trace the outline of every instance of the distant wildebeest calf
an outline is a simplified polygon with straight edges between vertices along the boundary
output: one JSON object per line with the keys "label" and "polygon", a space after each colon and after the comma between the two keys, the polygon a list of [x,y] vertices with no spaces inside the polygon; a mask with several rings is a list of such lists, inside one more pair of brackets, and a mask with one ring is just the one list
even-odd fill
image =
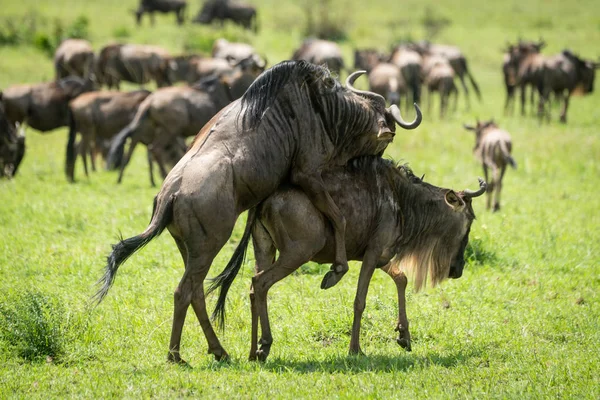
{"label": "distant wildebeest calf", "polygon": [[[397,328],[399,335],[397,342],[407,350],[411,349],[410,336],[405,307],[405,289],[408,281],[403,271],[412,272],[415,278],[415,289],[419,290],[429,278],[433,286],[447,278],[461,278],[465,262],[464,256],[474,215],[471,198],[484,194],[486,184],[480,178],[480,188],[475,192],[467,190],[458,192],[429,184],[416,177],[407,166],[396,166],[393,162],[372,156],[354,159],[347,165],[324,174],[324,181],[332,197],[341,208],[346,218],[346,247],[349,259],[362,261],[354,307],[354,316],[349,354],[362,354],[359,341],[361,318],[365,308],[367,291],[374,270],[380,268],[392,277],[397,287],[399,307]],[[305,193],[299,188],[288,187],[280,189],[248,214],[248,221],[242,239],[231,260],[221,274],[216,277],[210,290],[221,288],[214,315],[223,318],[227,292],[243,263],[243,256],[252,233],[256,265],[250,295],[252,311],[252,341],[249,359],[263,361],[267,358],[273,341],[267,312],[267,293],[272,286],[310,260],[322,263],[333,261],[334,253],[333,231],[326,219],[313,205]],[[258,341],[258,324],[260,320],[262,335]],[[276,249],[280,253],[276,260]]]}
{"label": "distant wildebeest calf", "polygon": [[[483,168],[485,179],[488,183],[487,190],[487,209],[491,209],[492,196],[494,196],[494,201],[493,210],[497,212],[500,208],[500,199],[502,187],[502,180],[506,170],[507,165],[511,165],[515,169],[517,165],[511,154],[512,148],[512,143],[511,138],[508,132],[499,128],[493,120],[483,122],[478,122],[475,126],[464,124],[465,129],[474,131],[476,135],[476,142],[473,151],[475,155],[481,163]],[[488,169],[492,170],[492,180],[488,181]]]}

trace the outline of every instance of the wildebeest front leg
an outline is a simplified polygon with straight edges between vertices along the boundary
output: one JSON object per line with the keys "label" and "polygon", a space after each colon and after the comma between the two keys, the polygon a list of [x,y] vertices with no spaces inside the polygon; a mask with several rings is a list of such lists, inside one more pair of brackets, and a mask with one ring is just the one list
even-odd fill
{"label": "wildebeest front leg", "polygon": [[407,320],[405,291],[407,286],[407,278],[397,265],[394,269],[390,262],[388,264],[380,269],[385,272],[392,278],[397,288],[398,302],[398,320],[396,330],[400,333],[396,340],[399,345],[408,351],[411,351],[411,345],[408,318]]}
{"label": "wildebeest front leg", "polygon": [[354,313],[349,353],[350,355],[363,353],[360,347],[360,331],[362,315],[366,305],[366,297],[371,279],[376,266],[376,258],[375,253],[371,251],[367,251],[363,260],[360,272],[354,304]]}
{"label": "wildebeest front leg", "polygon": [[334,263],[323,279],[321,285],[321,289],[327,289],[337,284],[349,269],[348,264],[345,243],[345,234],[346,222],[338,207],[326,189],[320,173],[320,172],[311,175],[304,173],[296,173],[292,178],[293,182],[301,187],[308,196],[315,207],[327,217],[333,225],[334,230],[335,250]]}

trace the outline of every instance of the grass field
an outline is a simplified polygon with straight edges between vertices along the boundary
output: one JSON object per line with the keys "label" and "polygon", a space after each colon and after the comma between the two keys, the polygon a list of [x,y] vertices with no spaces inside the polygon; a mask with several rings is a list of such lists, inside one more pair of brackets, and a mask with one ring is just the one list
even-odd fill
{"label": "grass field", "polygon": [[[472,95],[472,109],[466,112],[461,98],[458,112],[440,121],[436,107],[417,130],[399,133],[385,155],[409,163],[417,175],[436,185],[458,189],[475,188],[482,172],[471,154],[474,138],[461,124],[493,116],[512,135],[517,169],[506,172],[502,212],[486,212],[484,198],[473,202],[477,217],[472,229],[468,263],[463,277],[407,297],[414,351],[407,353],[395,344],[396,297],[394,284],[382,273],[376,273],[370,287],[361,335],[365,357],[347,357],[354,293],[360,264],[352,262],[350,273],[332,290],[320,291],[319,283],[328,266],[309,265],[274,287],[269,296],[274,343],[266,364],[246,362],[250,343],[249,287],[253,261],[251,252],[229,295],[226,330],[219,337],[232,358],[231,363],[217,363],[208,354],[204,337],[191,311],[184,329],[182,355],[193,368],[184,368],[166,363],[174,291],[184,267],[168,232],[131,258],[122,268],[105,301],[91,313],[86,304],[119,232],[126,237],[140,233],[148,223],[157,188],[150,188],[144,152],[138,149],[121,185],[116,185],[116,173],[99,171],[86,180],[78,163],[76,184],[67,183],[63,170],[67,128],[44,135],[28,130],[27,153],[16,179],[0,183],[0,398],[536,398],[600,399],[600,198],[600,93],[572,99],[568,125],[559,125],[556,108],[552,123],[539,125],[535,117],[503,116],[504,92],[500,68],[505,41],[544,37],[550,54],[567,47],[587,58],[599,57],[600,9],[596,1],[514,1],[497,2],[412,0],[401,2],[334,0],[337,12],[331,18],[347,19],[348,39],[342,43],[349,64],[354,46],[377,46],[384,50],[401,37],[423,38],[425,9],[452,22],[434,41],[461,46],[485,98],[480,105]],[[0,25],[32,12],[45,20],[49,32],[57,18],[67,25],[83,14],[89,18],[89,38],[96,49],[113,40],[163,45],[176,53],[188,48],[205,49],[220,33],[216,27],[175,26],[173,16],[158,16],[156,26],[135,27],[131,13],[137,0],[57,0],[52,2],[3,0]],[[272,64],[289,57],[302,38],[303,9],[292,0],[252,0],[259,10],[260,31],[256,36],[227,25],[225,35],[249,40]],[[51,58],[31,45],[0,47],[0,89],[14,83],[46,81],[53,76]],[[243,219],[215,261],[210,276],[221,271],[243,233]],[[23,351],[30,330],[35,344],[59,344],[58,356],[28,359],[26,354],[43,354],[37,350]],[[188,19],[198,11],[199,1],[191,0]]]}

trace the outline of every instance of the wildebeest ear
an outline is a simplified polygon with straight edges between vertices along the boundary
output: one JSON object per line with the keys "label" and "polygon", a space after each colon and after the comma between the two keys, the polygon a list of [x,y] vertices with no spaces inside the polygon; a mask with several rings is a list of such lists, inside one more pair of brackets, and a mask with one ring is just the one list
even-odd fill
{"label": "wildebeest ear", "polygon": [[445,195],[445,200],[448,205],[455,211],[461,211],[465,206],[465,202],[452,190],[448,190]]}
{"label": "wildebeest ear", "polygon": [[473,131],[477,129],[474,126],[466,124],[463,124],[463,125],[466,130],[469,130]]}

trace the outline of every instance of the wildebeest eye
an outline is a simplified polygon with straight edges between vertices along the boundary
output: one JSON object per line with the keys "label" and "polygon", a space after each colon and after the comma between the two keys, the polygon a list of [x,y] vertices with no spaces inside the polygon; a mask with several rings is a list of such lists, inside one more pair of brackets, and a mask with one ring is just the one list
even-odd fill
{"label": "wildebeest eye", "polygon": [[330,88],[333,88],[335,85],[335,80],[331,77],[325,77],[323,81],[326,86]]}

